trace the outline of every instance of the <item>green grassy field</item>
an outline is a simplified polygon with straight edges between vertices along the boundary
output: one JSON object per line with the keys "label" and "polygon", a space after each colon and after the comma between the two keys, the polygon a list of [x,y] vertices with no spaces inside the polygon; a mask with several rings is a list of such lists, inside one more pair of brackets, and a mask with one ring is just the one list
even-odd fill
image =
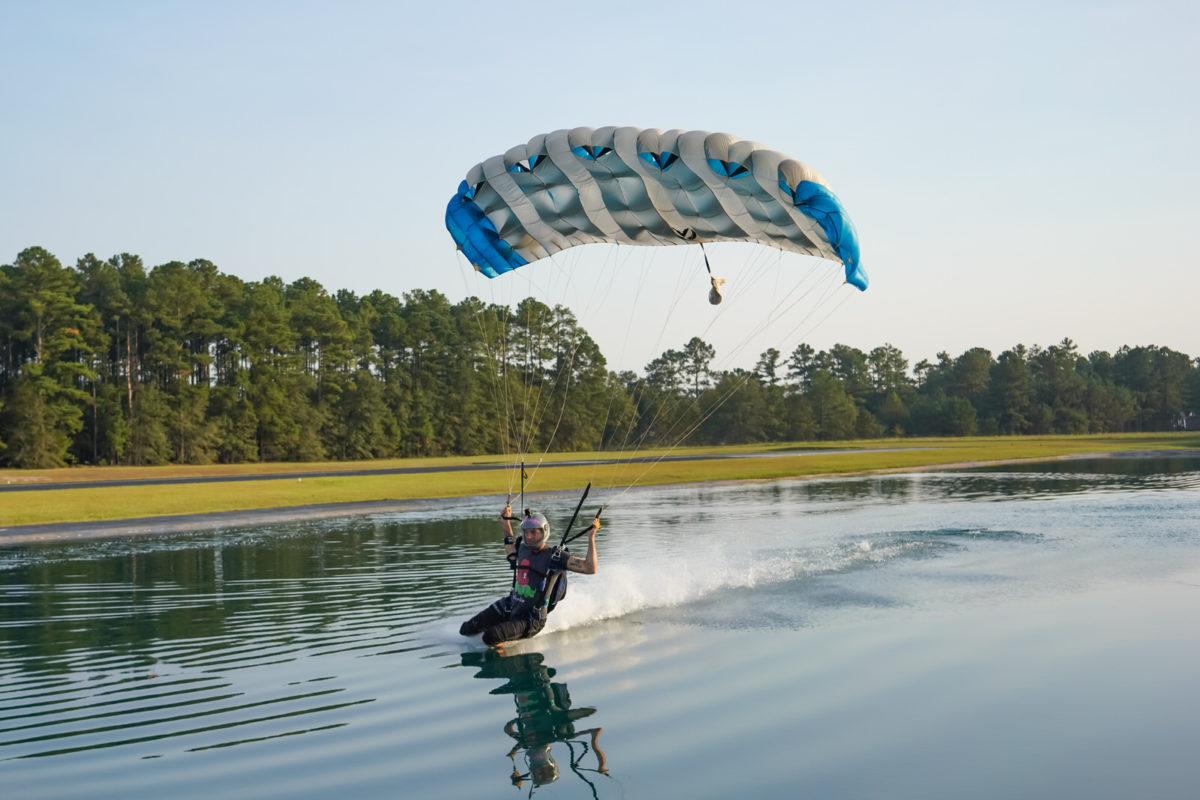
{"label": "green grassy field", "polygon": [[[537,457],[528,457],[526,492],[572,489],[591,481],[596,488],[706,481],[752,480],[926,468],[965,463],[1049,458],[1098,452],[1200,448],[1200,433],[880,440],[824,443],[796,443],[718,448],[679,448],[670,455],[760,454],[753,458],[729,458],[635,464],[612,461],[598,465],[538,468]],[[517,470],[482,469],[477,471],[366,476],[339,476],[183,485],[121,486],[0,493],[0,526],[113,519],[269,508],[326,503],[503,494],[520,488]],[[240,475],[511,463],[512,456],[481,456],[342,463],[79,468],[33,471],[0,471],[0,483],[37,481],[60,482],[236,474]],[[563,460],[616,458],[610,453],[558,453],[540,458],[544,465]],[[667,451],[642,450],[637,457],[660,455]]]}

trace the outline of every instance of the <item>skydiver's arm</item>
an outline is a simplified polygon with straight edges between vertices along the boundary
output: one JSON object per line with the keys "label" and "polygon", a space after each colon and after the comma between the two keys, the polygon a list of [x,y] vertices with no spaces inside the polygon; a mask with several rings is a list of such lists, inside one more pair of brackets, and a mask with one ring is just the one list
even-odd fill
{"label": "skydiver's arm", "polygon": [[588,539],[589,551],[585,559],[574,556],[568,557],[566,568],[570,571],[583,574],[594,574],[597,570],[597,558],[596,533],[600,527],[599,517],[593,519],[588,531]]}
{"label": "skydiver's arm", "polygon": [[608,774],[606,766],[606,757],[602,750],[599,748],[598,741],[599,734],[602,732],[602,728],[596,728],[591,731],[591,743],[594,750],[597,755],[598,771],[604,774]]}
{"label": "skydiver's arm", "polygon": [[509,519],[512,515],[510,505],[506,505],[501,515],[502,523],[502,531],[504,535],[504,543],[506,554],[511,559],[515,555],[516,548],[510,521]]}

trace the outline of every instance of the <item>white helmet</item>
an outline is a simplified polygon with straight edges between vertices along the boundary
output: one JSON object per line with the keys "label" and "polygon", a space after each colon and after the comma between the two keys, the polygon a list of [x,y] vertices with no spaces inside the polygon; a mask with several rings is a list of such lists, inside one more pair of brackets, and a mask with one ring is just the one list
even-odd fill
{"label": "white helmet", "polygon": [[521,527],[522,531],[539,529],[543,531],[544,536],[548,537],[550,532],[550,527],[549,523],[544,515],[540,513],[534,513],[522,520]]}

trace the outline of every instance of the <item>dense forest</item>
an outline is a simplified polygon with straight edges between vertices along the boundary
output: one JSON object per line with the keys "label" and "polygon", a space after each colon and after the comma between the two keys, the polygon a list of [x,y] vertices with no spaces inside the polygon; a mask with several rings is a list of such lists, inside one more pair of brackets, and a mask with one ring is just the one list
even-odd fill
{"label": "dense forest", "polygon": [[1162,346],[1136,346],[1082,355],[1069,339],[1045,348],[1018,345],[995,356],[983,347],[910,365],[899,349],[885,343],[868,352],[840,344],[822,352],[802,343],[786,354],[769,348],[751,370],[713,371],[714,348],[697,337],[651,361],[641,374],[608,371],[603,354],[568,309],[528,298],[512,309],[471,298],[453,304],[438,292],[414,290],[399,298],[377,290],[363,297],[344,290],[332,295],[313,279],[242,281],[207,261],[171,262],[147,270],[136,255],[122,254],[103,261],[89,254],[68,268],[43,248],[31,247],[0,268],[0,464],[35,469],[70,464],[139,464],[339,460],[432,455],[627,448],[655,444],[709,444],[913,435],[1030,434],[1174,430],[1200,409],[1200,360]]}

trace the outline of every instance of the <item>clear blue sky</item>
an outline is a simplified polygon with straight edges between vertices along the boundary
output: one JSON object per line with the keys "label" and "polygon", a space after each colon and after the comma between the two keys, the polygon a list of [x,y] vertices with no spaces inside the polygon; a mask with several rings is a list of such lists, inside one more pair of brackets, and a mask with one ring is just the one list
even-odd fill
{"label": "clear blue sky", "polygon": [[[945,3],[799,2],[421,3],[291,2],[8,2],[0,10],[0,263],[30,245],[43,245],[69,265],[84,254],[138,253],[149,265],[204,257],[243,279],[312,277],[333,291],[437,289],[457,300],[468,294],[506,301],[485,278],[467,272],[443,226],[444,205],[470,165],[550,129],[614,124],[728,131],[810,162],[829,180],[857,222],[871,288],[846,300],[806,338],[819,348],[839,341],[866,349],[891,341],[914,363],[937,352],[1075,340],[1083,352],[1154,343],[1200,356],[1200,200],[1200,5],[1190,2]],[[635,368],[701,330],[702,302],[666,335],[629,333],[632,286],[620,285],[580,312],[617,368]],[[612,256],[585,254],[569,261],[573,270],[604,271]],[[637,293],[636,318],[657,318],[656,307]],[[722,321],[755,318],[748,300]],[[736,361],[749,367],[761,348],[755,340]],[[718,351],[732,347],[711,329]]]}

